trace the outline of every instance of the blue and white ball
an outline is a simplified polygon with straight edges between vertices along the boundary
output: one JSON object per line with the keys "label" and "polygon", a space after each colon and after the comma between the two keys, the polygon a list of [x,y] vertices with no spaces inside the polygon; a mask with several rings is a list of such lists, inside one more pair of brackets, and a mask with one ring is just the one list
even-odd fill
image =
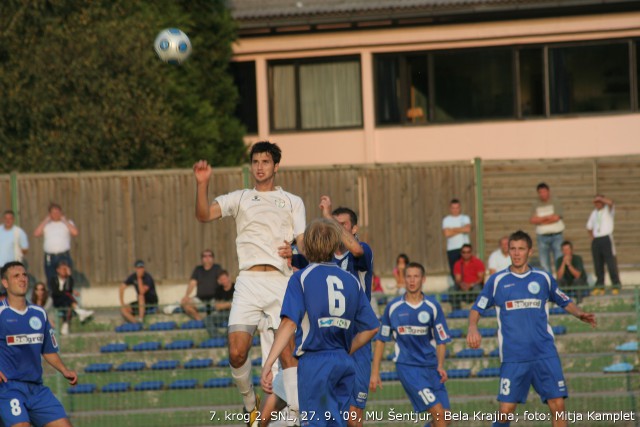
{"label": "blue and white ball", "polygon": [[187,35],[179,29],[175,28],[169,28],[161,31],[155,39],[154,46],[156,52],[162,61],[172,64],[180,64],[188,58],[192,50],[191,43]]}

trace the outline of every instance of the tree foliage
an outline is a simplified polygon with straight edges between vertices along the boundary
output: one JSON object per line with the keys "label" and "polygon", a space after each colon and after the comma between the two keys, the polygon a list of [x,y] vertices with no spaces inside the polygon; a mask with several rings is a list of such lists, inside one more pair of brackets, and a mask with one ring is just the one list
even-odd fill
{"label": "tree foliage", "polygon": [[[186,167],[199,158],[204,158],[216,165],[237,165],[243,157],[242,126],[233,116],[237,93],[227,69],[235,33],[235,26],[222,0],[73,0],[3,0],[0,4],[0,166],[0,172],[16,171],[33,172]],[[190,36],[193,47],[192,57],[181,66],[168,65],[158,59],[153,49],[153,42],[160,29],[178,26]]]}

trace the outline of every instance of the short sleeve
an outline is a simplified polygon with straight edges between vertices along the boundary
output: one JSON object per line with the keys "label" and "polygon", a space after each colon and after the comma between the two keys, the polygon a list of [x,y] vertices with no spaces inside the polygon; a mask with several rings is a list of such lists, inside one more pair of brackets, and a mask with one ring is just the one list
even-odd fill
{"label": "short sleeve", "polygon": [[386,307],[382,316],[380,319],[380,329],[376,335],[375,340],[383,342],[389,342],[391,339],[391,334],[390,311],[390,303]]}
{"label": "short sleeve", "polygon": [[472,307],[472,309],[477,311],[481,314],[488,309],[494,305],[494,298],[493,298],[495,283],[494,276],[492,276],[487,282],[482,289],[480,293]]}
{"label": "short sleeve", "polygon": [[292,212],[293,220],[293,229],[294,237],[298,236],[304,233],[306,226],[306,216],[304,204],[301,198],[295,197],[293,200]]}
{"label": "short sleeve", "polygon": [[437,344],[445,344],[452,341],[444,313],[440,305],[435,301],[435,313],[434,327],[435,331],[434,336]]}
{"label": "short sleeve", "polygon": [[462,274],[461,267],[462,264],[460,260],[454,263],[453,271],[454,275],[457,274]]}
{"label": "short sleeve", "polygon": [[59,352],[57,341],[55,337],[54,331],[51,327],[46,314],[44,316],[44,334],[43,341],[42,354],[46,354],[57,353]]}
{"label": "short sleeve", "polygon": [[549,300],[555,303],[559,306],[563,308],[572,302],[571,298],[559,289],[557,281],[553,277],[549,276],[550,284],[550,289]]}
{"label": "short sleeve", "polygon": [[198,280],[198,274],[199,266],[198,266],[196,267],[195,267],[190,277],[190,280]]}
{"label": "short sleeve", "polygon": [[298,325],[300,325],[306,311],[304,301],[304,294],[300,280],[300,274],[294,274],[289,280],[282,307],[280,315],[282,317],[286,317],[290,319]]}
{"label": "short sleeve", "polygon": [[360,246],[362,247],[363,251],[363,255],[355,259],[355,267],[357,271],[373,271],[373,253],[369,245],[363,242],[360,242]]}
{"label": "short sleeve", "polygon": [[29,245],[27,236],[24,230],[20,230],[20,245],[21,249],[25,250],[29,249]]}
{"label": "short sleeve", "polygon": [[223,195],[221,195],[215,198],[215,202],[219,204],[221,209],[222,217],[233,217],[235,218],[239,210],[239,205],[242,195],[246,190],[239,190]]}
{"label": "short sleeve", "polygon": [[135,273],[130,275],[124,280],[124,283],[127,285],[134,285],[136,282],[135,277]]}
{"label": "short sleeve", "polygon": [[467,215],[462,215],[461,222],[463,226],[470,224],[471,224],[471,220],[469,216]]}

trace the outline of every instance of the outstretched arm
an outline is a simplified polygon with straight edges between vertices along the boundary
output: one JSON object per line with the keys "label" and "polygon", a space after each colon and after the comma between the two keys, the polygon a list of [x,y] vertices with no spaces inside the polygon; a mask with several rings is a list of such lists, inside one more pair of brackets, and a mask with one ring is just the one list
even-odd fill
{"label": "outstretched arm", "polygon": [[580,309],[573,301],[563,308],[568,312],[580,320],[591,325],[591,326],[595,328],[597,326],[596,317],[594,313],[585,312]]}

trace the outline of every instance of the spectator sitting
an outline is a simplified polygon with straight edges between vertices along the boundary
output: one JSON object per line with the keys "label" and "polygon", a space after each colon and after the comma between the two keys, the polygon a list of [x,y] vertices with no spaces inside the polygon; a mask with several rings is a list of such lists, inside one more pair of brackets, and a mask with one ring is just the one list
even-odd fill
{"label": "spectator sitting", "polygon": [[51,298],[49,298],[49,294],[47,290],[47,286],[42,282],[37,282],[34,287],[31,298],[31,303],[40,306],[47,312],[47,316],[50,324],[52,328],[55,328],[55,324],[54,317],[56,316],[51,316],[50,313],[53,307],[53,303]]}
{"label": "spectator sitting", "polygon": [[[214,254],[212,250],[206,249],[201,253],[202,265],[196,266],[192,273],[185,296],[182,299],[180,304],[186,314],[196,320],[201,320],[201,316],[197,309],[196,304],[208,303],[215,298],[218,287],[218,278],[222,270],[221,266],[215,263]],[[192,298],[191,295],[195,287],[196,291],[196,296]]]}
{"label": "spectator sitting", "polygon": [[397,290],[398,294],[402,295],[406,292],[405,285],[405,271],[406,267],[409,263],[409,259],[407,255],[402,253],[397,256],[396,263],[393,273],[396,283]]}
{"label": "spectator sitting", "polygon": [[74,280],[71,274],[71,268],[66,260],[60,260],[57,265],[54,276],[49,278],[49,289],[53,302],[54,308],[64,310],[63,322],[60,331],[62,335],[68,335],[69,331],[69,325],[73,312],[77,314],[81,322],[85,321],[95,313],[91,310],[86,310],[81,308],[75,299],[80,294],[74,290]]}
{"label": "spectator sitting", "polygon": [[567,291],[568,294],[575,298],[577,303],[580,303],[582,296],[586,293],[586,289],[579,289],[587,287],[587,276],[581,256],[573,254],[573,247],[571,241],[564,241],[561,246],[562,252],[562,256],[556,260],[557,279],[559,287]]}
{"label": "spectator sitting", "polygon": [[235,284],[231,280],[229,274],[226,270],[221,270],[218,277],[217,281],[218,285],[214,298],[215,301],[214,306],[216,311],[221,311],[230,310],[232,302],[235,289]]}
{"label": "spectator sitting", "polygon": [[508,243],[509,237],[504,235],[499,241],[499,248],[492,252],[488,260],[489,275],[491,275],[497,272],[505,269],[511,265],[511,259],[508,250]]}
{"label": "spectator sitting", "polygon": [[484,282],[485,268],[484,263],[472,254],[472,246],[469,244],[464,244],[461,249],[461,257],[454,265],[454,276],[455,282],[454,289],[458,292],[465,293],[458,295],[454,295],[452,299],[452,305],[453,309],[459,309],[461,301],[470,302],[474,301],[477,294],[482,288]]}
{"label": "spectator sitting", "polygon": [[[145,263],[141,260],[137,260],[134,265],[136,271],[128,276],[120,286],[119,291],[119,295],[121,307],[121,313],[127,322],[134,323],[138,322],[143,323],[146,306],[157,306],[158,302],[154,281],[151,275],[145,271]],[[124,304],[124,293],[127,286],[133,286],[137,295],[137,300],[128,305]]]}

